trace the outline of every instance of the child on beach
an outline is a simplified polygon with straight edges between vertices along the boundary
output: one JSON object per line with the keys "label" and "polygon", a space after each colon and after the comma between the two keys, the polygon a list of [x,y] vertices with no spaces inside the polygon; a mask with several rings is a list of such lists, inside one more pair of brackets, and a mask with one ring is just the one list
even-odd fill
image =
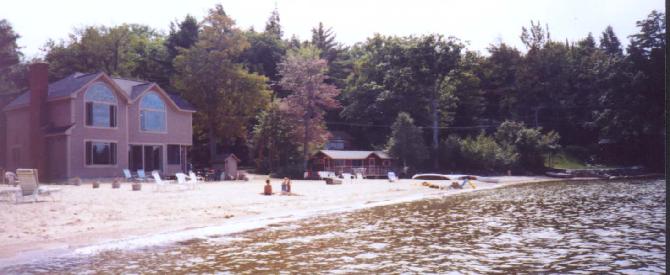
{"label": "child on beach", "polygon": [[291,182],[289,178],[287,177],[286,176],[283,180],[282,185],[282,194],[283,194],[287,195],[291,193]]}
{"label": "child on beach", "polygon": [[263,195],[272,195],[272,187],[270,183],[270,180],[268,179],[266,179],[266,185],[264,187],[264,191]]}

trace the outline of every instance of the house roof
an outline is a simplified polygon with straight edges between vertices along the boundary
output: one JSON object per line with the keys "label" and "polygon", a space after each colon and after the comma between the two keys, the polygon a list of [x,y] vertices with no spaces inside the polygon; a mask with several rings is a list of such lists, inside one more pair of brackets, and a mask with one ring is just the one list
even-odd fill
{"label": "house roof", "polygon": [[371,154],[375,154],[382,159],[392,159],[388,154],[382,151],[360,151],[338,150],[320,150],[320,152],[333,159],[364,159],[368,158]]}
{"label": "house roof", "polygon": [[[48,99],[52,99],[69,96],[72,93],[78,90],[86,84],[101,74],[102,73],[94,73],[88,74],[78,73],[74,73],[64,78],[49,84],[48,87]],[[28,105],[30,98],[30,90],[24,90],[21,95],[16,98],[4,108],[10,108],[19,107],[23,105]]]}
{"label": "house roof", "polygon": [[[79,90],[88,83],[105,73],[90,73],[88,74],[76,72],[62,79],[48,85],[48,99],[55,99],[69,96]],[[127,95],[130,100],[134,100],[142,94],[146,90],[157,84],[145,81],[120,78],[111,78],[118,87]],[[22,107],[29,104],[30,92],[28,89],[7,105],[6,109]],[[192,105],[176,94],[166,92],[176,106],[184,110],[195,111]]]}
{"label": "house roof", "polygon": [[53,135],[57,135],[66,134],[68,130],[70,130],[74,125],[75,124],[71,124],[69,125],[57,127],[51,127],[45,130],[45,135],[49,136]]}

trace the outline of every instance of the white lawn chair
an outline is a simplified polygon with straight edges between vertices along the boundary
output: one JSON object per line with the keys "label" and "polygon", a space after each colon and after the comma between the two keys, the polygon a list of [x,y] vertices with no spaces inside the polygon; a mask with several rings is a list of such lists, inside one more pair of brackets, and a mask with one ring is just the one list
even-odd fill
{"label": "white lawn chair", "polygon": [[362,174],[363,173],[356,173],[356,179],[359,180],[363,180],[364,178]]}
{"label": "white lawn chair", "polygon": [[189,171],[188,179],[188,183],[190,183],[191,184],[193,189],[196,189],[198,181],[198,179],[195,173],[191,171]]}
{"label": "white lawn chair", "polygon": [[194,189],[195,187],[195,182],[194,182],[190,180],[187,181],[187,177],[189,177],[185,174],[180,172],[181,173],[176,173],[175,175],[177,179],[177,183],[182,186],[183,186],[187,189]]}
{"label": "white lawn chair", "polygon": [[342,173],[343,183],[351,183],[353,178],[352,174],[348,173]]}
{"label": "white lawn chair", "polygon": [[155,171],[152,171],[152,176],[154,179],[156,185],[155,190],[158,191],[165,190],[165,189],[169,183],[165,181],[162,180],[157,170],[153,170]]}
{"label": "white lawn chair", "polygon": [[394,182],[398,180],[398,178],[394,172],[391,171],[387,173],[388,180],[391,182]]}
{"label": "white lawn chair", "polygon": [[37,201],[39,195],[48,196],[52,198],[52,201],[56,199],[51,195],[61,190],[57,188],[39,187],[38,173],[36,169],[17,169],[17,175],[19,182],[20,189],[16,191],[15,196],[16,204],[21,200],[22,201],[26,198],[32,199],[33,203]]}

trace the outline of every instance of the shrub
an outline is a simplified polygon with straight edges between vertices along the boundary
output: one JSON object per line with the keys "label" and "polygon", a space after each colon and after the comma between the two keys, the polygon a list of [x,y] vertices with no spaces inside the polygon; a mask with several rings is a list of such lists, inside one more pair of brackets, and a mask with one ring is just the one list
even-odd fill
{"label": "shrub", "polygon": [[498,144],[494,138],[487,136],[482,132],[475,138],[466,138],[460,142],[460,152],[464,167],[467,170],[480,170],[491,171],[505,169],[514,166],[520,157],[513,147],[506,145],[502,146]]}
{"label": "shrub", "polygon": [[558,141],[560,137],[556,132],[552,131],[546,134],[541,134],[541,128],[527,128],[522,122],[504,121],[498,128],[494,136],[496,141],[503,147],[509,147],[518,153],[518,165],[525,169],[536,170],[544,167],[544,155],[558,149],[559,148]]}

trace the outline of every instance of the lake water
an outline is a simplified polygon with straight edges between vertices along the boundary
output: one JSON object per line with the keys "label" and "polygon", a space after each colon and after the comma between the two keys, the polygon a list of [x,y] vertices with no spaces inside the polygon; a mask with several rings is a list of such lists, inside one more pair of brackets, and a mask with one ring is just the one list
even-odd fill
{"label": "lake water", "polygon": [[196,239],[171,245],[126,251],[109,251],[93,256],[50,260],[46,262],[8,267],[0,273],[206,273],[420,273],[567,273],[665,273],[666,203],[665,180],[641,180],[620,182],[570,182],[523,185],[469,193],[437,199],[379,207],[303,220],[230,235]]}

